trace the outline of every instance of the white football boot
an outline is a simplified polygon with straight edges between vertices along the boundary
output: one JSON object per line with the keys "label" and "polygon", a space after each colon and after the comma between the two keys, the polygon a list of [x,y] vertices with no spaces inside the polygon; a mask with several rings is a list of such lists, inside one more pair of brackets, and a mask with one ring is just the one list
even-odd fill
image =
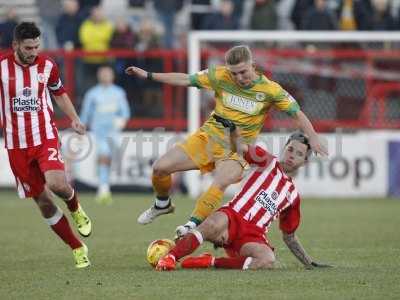
{"label": "white football boot", "polygon": [[190,221],[189,220],[186,224],[178,226],[176,229],[176,233],[175,240],[176,240],[182,237],[192,230],[193,229],[197,227],[197,226],[194,222]]}
{"label": "white football boot", "polygon": [[171,203],[168,207],[160,209],[155,207],[154,205],[139,215],[138,219],[137,220],[138,223],[144,225],[151,223],[156,218],[161,215],[173,213],[175,209],[175,206]]}

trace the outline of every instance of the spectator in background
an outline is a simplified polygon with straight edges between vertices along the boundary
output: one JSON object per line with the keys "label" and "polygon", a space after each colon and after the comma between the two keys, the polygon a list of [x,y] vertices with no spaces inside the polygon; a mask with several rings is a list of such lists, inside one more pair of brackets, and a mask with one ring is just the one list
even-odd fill
{"label": "spectator in background", "polygon": [[40,25],[42,33],[42,42],[43,48],[50,49],[57,49],[58,47],[57,39],[55,29],[58,19],[61,13],[61,0],[38,0],[34,1],[25,1],[27,4],[32,2],[31,6],[36,6],[39,13],[40,20]]}
{"label": "spectator in background", "polygon": [[175,16],[179,10],[183,7],[183,0],[165,0],[161,1],[154,1],[154,7],[157,13],[159,18],[163,25],[165,31],[164,32],[163,40],[162,41],[163,47],[172,48],[174,44],[174,26]]}
{"label": "spectator in background", "polygon": [[371,19],[371,24],[372,30],[380,30],[387,31],[396,30],[396,23],[394,19],[391,14],[389,2],[388,0],[372,0],[373,12]]}
{"label": "spectator in background", "polygon": [[[141,93],[140,97],[141,101],[135,106],[135,110],[142,116],[157,118],[162,117],[163,113],[163,96],[160,84],[153,81],[133,81],[136,85],[136,89],[132,92],[132,81],[125,82],[129,85],[128,90],[128,95],[137,95],[139,89]],[[155,21],[148,18],[143,18],[139,26],[139,29],[137,33],[137,39],[135,49],[140,52],[160,48],[161,44],[161,40],[160,33],[161,29],[157,26]],[[156,57],[138,57],[135,63],[140,66],[154,70],[162,68],[163,64],[163,60]]]}
{"label": "spectator in background", "polygon": [[121,18],[121,19],[116,20],[115,24],[115,28],[111,41],[111,48],[120,49],[130,49],[134,47],[135,39],[135,35],[130,26],[126,20]]}
{"label": "spectator in background", "polygon": [[[116,19],[115,25],[115,29],[110,44],[111,48],[116,49],[133,49],[134,47],[136,37],[128,22],[124,18]],[[117,58],[114,63],[114,67],[116,74],[116,79],[117,83],[123,85],[121,86],[126,87],[126,85],[124,84],[126,76],[123,76],[125,69],[128,64],[129,59],[123,58]]]}
{"label": "spectator in background", "polygon": [[57,22],[56,29],[56,35],[59,48],[60,47],[69,50],[80,47],[79,36],[79,29],[83,20],[83,16],[79,11],[79,4],[77,0],[64,0],[62,3],[63,11],[59,18]]}
{"label": "spectator in background", "polygon": [[278,19],[275,0],[256,0],[253,7],[252,14],[250,24],[250,29],[255,30],[276,30],[278,26]]}
{"label": "spectator in background", "polygon": [[94,136],[97,148],[98,160],[98,186],[96,202],[109,205],[112,203],[112,199],[110,189],[110,169],[112,157],[115,157],[116,147],[119,143],[120,133],[130,116],[130,110],[125,92],[122,88],[114,84],[114,73],[112,68],[108,66],[103,66],[98,69],[97,77],[98,79],[98,84],[90,89],[86,94],[84,98],[81,114],[81,121],[90,128],[90,130]]}
{"label": "spectator in background", "polygon": [[137,39],[136,43],[135,48],[138,51],[144,51],[157,48],[160,48],[161,44],[160,32],[155,24],[154,20],[149,19],[147,18],[143,18],[140,24],[139,29],[137,33]]}
{"label": "spectator in background", "polygon": [[[244,6],[246,1],[238,0],[231,0],[232,3],[234,8],[233,9],[233,13],[234,17],[238,20],[239,24],[240,24],[240,21],[243,15],[244,10]],[[240,25],[238,26],[240,27]]]}
{"label": "spectator in background", "polygon": [[[79,29],[79,38],[83,50],[88,51],[106,51],[110,49],[110,44],[113,33],[113,26],[111,22],[106,19],[101,8],[99,7],[93,7],[90,14],[90,17],[82,23]],[[87,90],[89,86],[93,86],[96,82],[95,78],[98,67],[107,61],[106,57],[99,55],[91,55],[83,58],[83,68],[82,72],[83,77],[80,83],[82,92],[83,91]]]}
{"label": "spectator in background", "polygon": [[101,2],[101,0],[78,0],[81,13],[82,13],[85,18],[89,16],[92,9],[92,8],[100,6]]}
{"label": "spectator in background", "polygon": [[340,0],[339,6],[337,12],[338,19],[339,25],[339,29],[347,31],[352,30],[371,30],[372,26],[371,17],[372,12],[372,8],[371,4],[369,0]]}
{"label": "spectator in background", "polygon": [[[110,47],[110,42],[114,31],[112,23],[106,19],[101,8],[99,7],[93,7],[90,14],[90,17],[84,21],[81,25],[79,29],[79,38],[82,45],[82,49],[86,51],[107,51]],[[104,63],[106,59],[102,56],[91,56],[84,59],[88,62],[99,63]]]}
{"label": "spectator in background", "polygon": [[232,30],[239,29],[240,22],[237,17],[233,14],[234,10],[234,3],[230,0],[221,0],[218,7],[217,11],[206,16],[202,25],[202,29],[207,30]]}
{"label": "spectator in background", "polygon": [[304,17],[305,12],[309,10],[313,5],[314,4],[314,0],[296,0],[291,13],[291,20],[293,23],[294,27],[296,30],[300,30]]}
{"label": "spectator in background", "polygon": [[6,14],[6,18],[4,22],[0,24],[0,49],[11,49],[12,47],[13,35],[14,28],[18,25],[18,21],[16,9],[14,7],[10,7],[7,11]]}
{"label": "spectator in background", "polygon": [[301,30],[337,30],[337,22],[336,15],[328,9],[327,5],[326,0],[314,0],[314,5],[306,11],[301,25]]}

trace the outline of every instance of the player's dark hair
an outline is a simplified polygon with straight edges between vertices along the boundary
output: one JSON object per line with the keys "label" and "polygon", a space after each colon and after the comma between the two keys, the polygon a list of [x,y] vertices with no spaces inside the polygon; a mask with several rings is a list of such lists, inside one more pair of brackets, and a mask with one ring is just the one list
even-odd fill
{"label": "player's dark hair", "polygon": [[308,158],[311,154],[312,153],[310,144],[309,143],[309,138],[301,132],[297,131],[297,132],[292,133],[287,141],[285,146],[287,146],[291,141],[295,140],[307,146],[306,158]]}
{"label": "player's dark hair", "polygon": [[20,22],[14,29],[14,31],[13,36],[14,40],[19,42],[22,41],[26,39],[34,39],[38,38],[41,34],[40,30],[34,22]]}

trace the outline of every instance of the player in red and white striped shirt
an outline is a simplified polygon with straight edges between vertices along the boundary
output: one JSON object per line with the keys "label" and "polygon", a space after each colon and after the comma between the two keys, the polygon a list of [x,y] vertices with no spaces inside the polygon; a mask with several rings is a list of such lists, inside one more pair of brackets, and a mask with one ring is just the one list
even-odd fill
{"label": "player in red and white striped shirt", "polygon": [[182,268],[203,268],[213,266],[217,268],[249,269],[272,268],[275,260],[274,250],[264,235],[273,220],[278,218],[285,243],[296,257],[308,268],[329,266],[313,261],[300,244],[295,234],[300,222],[300,199],[299,194],[289,174],[293,173],[299,168],[306,163],[311,151],[307,137],[300,133],[294,133],[289,138],[284,150],[280,161],[275,157],[260,147],[239,144],[239,150],[245,153],[244,157],[251,165],[256,166],[249,175],[242,189],[231,201],[207,218],[198,228],[193,230],[181,238],[167,256],[159,260],[156,270],[174,270],[177,260],[195,251],[204,240],[209,241],[225,249],[229,257],[216,258],[208,254],[197,257],[189,257],[182,261]]}
{"label": "player in red and white striped shirt", "polygon": [[15,177],[18,193],[21,198],[33,198],[37,204],[43,216],[54,231],[73,251],[76,267],[80,268],[87,267],[90,263],[88,259],[86,246],[78,239],[72,231],[64,214],[53,202],[51,192],[63,199],[68,207],[81,235],[88,236],[91,232],[91,222],[79,204],[77,196],[72,188],[67,182],[64,170],[64,163],[61,156],[59,144],[58,133],[53,118],[54,113],[50,93],[61,109],[72,121],[71,126],[79,134],[85,134],[85,127],[81,122],[61,82],[57,65],[48,57],[39,54],[40,40],[40,31],[34,23],[22,22],[14,29],[13,53],[0,58],[0,118],[3,129],[5,143],[8,153],[10,165]]}

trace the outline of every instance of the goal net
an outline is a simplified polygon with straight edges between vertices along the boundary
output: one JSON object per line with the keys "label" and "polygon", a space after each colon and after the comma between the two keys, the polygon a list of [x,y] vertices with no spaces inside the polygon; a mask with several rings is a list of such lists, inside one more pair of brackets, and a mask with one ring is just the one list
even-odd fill
{"label": "goal net", "polygon": [[[400,35],[396,33],[380,32],[304,32],[292,31],[288,32],[272,31],[199,31],[190,33],[188,41],[188,67],[191,74],[215,64],[224,64],[224,52],[234,45],[247,44],[252,49],[256,65],[266,76],[282,85],[299,103],[301,108],[310,119],[319,132],[333,132],[339,129],[352,132],[362,130],[399,128],[400,120],[400,55],[399,47]],[[213,93],[192,88],[188,92],[188,130],[193,133],[207,117],[214,107]],[[270,132],[280,132],[293,129],[294,125],[286,115],[273,110],[268,116],[263,131],[270,136],[276,136]],[[190,172],[187,177],[187,182],[191,196],[196,197],[208,186],[211,180],[209,176],[201,176],[196,172]]]}

